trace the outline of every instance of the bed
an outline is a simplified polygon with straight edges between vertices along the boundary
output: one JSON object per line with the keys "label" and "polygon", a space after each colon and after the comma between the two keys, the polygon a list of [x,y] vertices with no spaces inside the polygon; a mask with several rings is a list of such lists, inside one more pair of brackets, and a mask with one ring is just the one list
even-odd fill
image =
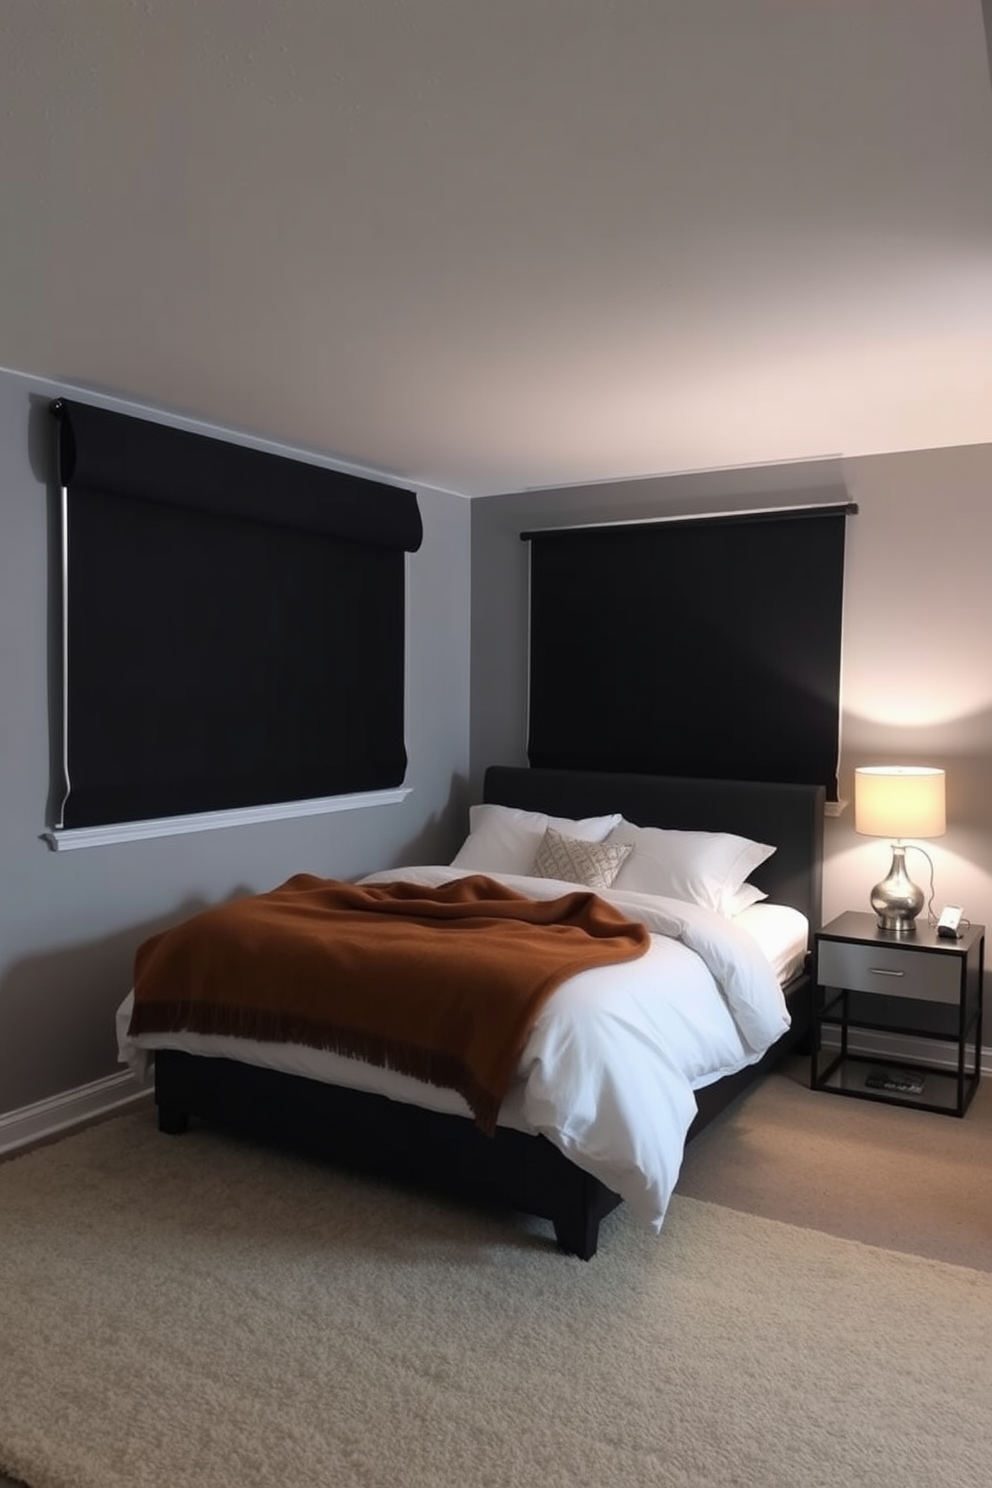
{"label": "bed", "polygon": [[[290,1064],[253,1049],[246,1063],[243,1045],[166,1037],[129,1041],[127,1004],[117,1017],[121,1057],[133,1065],[138,1049],[152,1067],[160,1131],[179,1135],[192,1118],[313,1153],[320,1157],[550,1220],[559,1249],[587,1260],[596,1253],[601,1220],[624,1199],[639,1204],[641,1175],[589,1158],[595,1139],[583,1148],[553,1126],[528,1118],[528,1107],[508,1101],[494,1132],[484,1132],[453,1095],[336,1055],[327,1065]],[[564,823],[620,821],[679,834],[728,834],[775,849],[748,873],[744,891],[761,902],[741,907],[727,932],[752,956],[748,919],[779,908],[804,924],[803,946],[794,940],[777,973],[786,1016],[763,1041],[722,1062],[717,1076],[700,1065],[687,1096],[684,1088],[672,1096],[671,1133],[665,1133],[660,1191],[644,1202],[645,1218],[659,1228],[683,1148],[717,1113],[808,1035],[811,994],[805,944],[819,924],[824,793],[820,787],[493,766],[485,772],[482,807],[515,819],[531,812]],[[698,958],[700,941],[727,921],[723,913],[662,898],[651,950],[667,951],[670,936],[682,958]],[[409,873],[419,883],[446,883],[458,875],[486,871],[467,849],[481,836],[474,831],[454,864],[369,875],[369,885]],[[639,902],[654,896],[622,889],[620,876],[601,896],[639,915]],[[567,989],[559,989],[547,1004],[560,1022]],[[541,892],[550,895],[569,887],[550,874]],[[528,894],[534,882],[509,874],[505,882]],[[596,831],[594,841],[613,840],[622,830]],[[530,1080],[520,1085],[521,1099],[531,1098]],[[560,1026],[546,1021],[561,1044]],[[548,1080],[536,1099],[548,1100]]]}

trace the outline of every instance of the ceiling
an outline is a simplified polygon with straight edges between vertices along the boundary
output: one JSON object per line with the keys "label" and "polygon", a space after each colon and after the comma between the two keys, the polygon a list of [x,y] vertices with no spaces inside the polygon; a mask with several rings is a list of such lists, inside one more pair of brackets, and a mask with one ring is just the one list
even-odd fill
{"label": "ceiling", "polygon": [[144,0],[4,0],[0,26],[0,366],[124,396],[466,496],[697,469],[992,441],[992,88],[982,0]]}

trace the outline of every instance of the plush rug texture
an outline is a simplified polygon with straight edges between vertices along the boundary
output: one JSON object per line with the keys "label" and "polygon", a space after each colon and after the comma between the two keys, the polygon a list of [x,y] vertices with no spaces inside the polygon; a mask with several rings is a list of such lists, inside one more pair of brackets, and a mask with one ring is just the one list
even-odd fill
{"label": "plush rug texture", "polygon": [[120,1118],[0,1166],[0,1469],[36,1488],[594,1488],[799,1488],[904,1488],[907,1483],[987,1488],[992,1460],[992,1276],[676,1197],[660,1238],[639,1232],[620,1210],[603,1224],[598,1257],[587,1264],[557,1253],[544,1224],[464,1208],[198,1129],[176,1139],[158,1135],[151,1114]]}

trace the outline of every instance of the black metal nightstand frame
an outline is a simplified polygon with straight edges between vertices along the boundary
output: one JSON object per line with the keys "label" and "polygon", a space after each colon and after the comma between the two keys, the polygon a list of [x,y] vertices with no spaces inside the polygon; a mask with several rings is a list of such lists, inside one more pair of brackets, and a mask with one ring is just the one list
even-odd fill
{"label": "black metal nightstand frame", "polygon": [[[981,1079],[984,959],[984,925],[970,925],[959,941],[939,939],[932,928],[922,924],[912,937],[879,930],[873,914],[845,913],[818,931],[814,939],[811,1086],[815,1090],[964,1117]],[[870,1052],[863,1047],[852,1050],[852,1034],[860,1033],[945,1043],[954,1054],[954,1063]],[[921,1092],[866,1086],[866,1078],[877,1070],[907,1071],[923,1079]]]}

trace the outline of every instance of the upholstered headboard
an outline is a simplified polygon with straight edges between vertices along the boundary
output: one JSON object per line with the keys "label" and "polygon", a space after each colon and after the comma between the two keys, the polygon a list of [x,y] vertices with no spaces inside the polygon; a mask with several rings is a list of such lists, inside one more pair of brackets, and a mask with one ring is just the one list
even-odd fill
{"label": "upholstered headboard", "polygon": [[773,902],[791,905],[806,915],[813,930],[821,924],[823,830],[825,791],[823,786],[683,778],[646,775],[501,766],[489,766],[484,777],[484,801],[572,818],[618,812],[635,825],[687,830],[730,832],[776,846],[776,852],[750,876]]}

